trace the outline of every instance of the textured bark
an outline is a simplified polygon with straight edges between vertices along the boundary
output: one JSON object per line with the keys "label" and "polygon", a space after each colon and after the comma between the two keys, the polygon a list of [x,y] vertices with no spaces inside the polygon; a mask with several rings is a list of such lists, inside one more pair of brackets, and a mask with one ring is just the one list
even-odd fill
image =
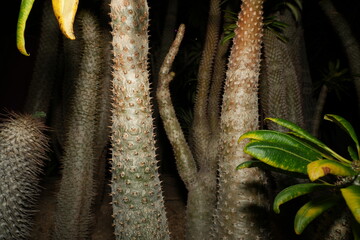
{"label": "textured bark", "polygon": [[[301,35],[301,29],[297,26],[291,14],[287,9],[283,14],[276,14],[277,20],[287,24],[284,34],[288,41],[286,42],[281,42],[274,33],[269,30],[265,30],[264,35],[264,54],[265,60],[263,66],[260,83],[260,93],[261,105],[263,109],[265,117],[274,117],[286,119],[295,123],[305,128],[305,115],[304,96],[302,87],[304,80],[302,69],[297,67],[301,61],[298,54],[299,38]],[[273,122],[267,122],[269,129],[278,130],[286,130]]]}
{"label": "textured bark", "polygon": [[148,6],[146,0],[111,0],[110,11],[113,40],[112,42],[114,54],[112,92],[113,90],[112,129],[111,141],[112,145],[112,181],[111,179],[113,213],[116,239],[169,239],[169,234],[159,176],[157,170],[157,163],[155,155],[155,144],[153,130],[153,123],[150,96],[148,66]]}
{"label": "textured bark", "polygon": [[186,214],[186,239],[209,239],[212,222],[213,212],[216,201],[215,195],[216,187],[216,177],[214,169],[209,169],[203,168],[198,171],[194,157],[186,140],[176,116],[174,108],[171,101],[169,86],[170,81],[173,79],[174,75],[170,70],[172,64],[177,53],[184,31],[184,26],[180,26],[177,36],[165,59],[160,71],[159,78],[159,83],[157,91],[157,98],[161,117],[168,137],[172,145],[176,161],[178,171],[188,190],[188,194]]}
{"label": "textured bark", "polygon": [[53,94],[53,86],[57,76],[58,71],[58,67],[57,63],[58,59],[58,45],[60,37],[60,32],[57,21],[52,10],[51,1],[44,1],[41,24],[41,33],[39,41],[39,47],[37,52],[35,65],[24,108],[24,111],[28,113],[43,112],[48,113],[52,92]]}
{"label": "textured bark", "polygon": [[64,147],[64,155],[62,159],[63,169],[61,182],[59,191],[57,195],[57,203],[55,216],[54,239],[86,239],[89,235],[92,222],[91,207],[94,197],[94,168],[96,157],[94,147],[96,136],[95,132],[97,125],[96,119],[100,80],[101,60],[101,51],[99,45],[100,31],[95,18],[88,12],[79,12],[79,21],[84,48],[81,61],[79,74],[74,84],[74,95],[72,96],[70,110],[67,117],[67,131]]}
{"label": "textured bark", "polygon": [[219,133],[220,116],[221,104],[221,97],[223,86],[226,71],[227,55],[229,49],[230,41],[223,43],[222,44],[220,40],[217,49],[217,51],[214,62],[214,68],[210,90],[209,97],[208,109],[207,109],[209,116],[210,131],[213,133]]}
{"label": "textured bark", "polygon": [[211,0],[208,21],[205,43],[199,68],[197,79],[197,88],[196,99],[194,109],[194,117],[191,129],[190,136],[191,147],[198,165],[201,167],[210,164],[207,158],[207,154],[209,150],[208,145],[211,135],[207,109],[208,103],[208,98],[213,67],[213,63],[219,38],[219,30],[221,17],[220,10],[220,0]]}
{"label": "textured bark", "polygon": [[[221,14],[220,9],[220,1],[216,0],[211,0],[209,14],[206,37],[198,74],[198,79],[197,92],[194,113],[194,118],[190,133],[189,145],[186,141],[177,119],[175,113],[170,97],[169,84],[173,77],[169,73],[172,62],[176,54],[171,49],[163,64],[160,74],[159,85],[157,96],[161,115],[167,135],[173,147],[175,157],[180,175],[186,186],[188,191],[186,218],[187,225],[186,234],[187,239],[210,239],[214,212],[216,205],[216,177],[219,128],[218,129],[219,120],[220,98],[224,73],[225,64],[225,60],[224,56],[227,49],[227,45],[218,47],[221,49],[215,59],[215,54],[218,46],[219,32]],[[215,61],[214,78],[211,77],[213,73],[214,57]],[[178,40],[174,40],[174,45],[176,45]]]}
{"label": "textured bark", "polygon": [[221,129],[220,137],[219,184],[218,200],[215,220],[214,239],[268,239],[269,235],[265,222],[266,218],[261,210],[268,210],[269,206],[266,195],[265,185],[267,181],[265,174],[259,169],[254,168],[237,171],[235,166],[252,158],[243,152],[246,142],[242,141],[237,145],[238,138],[244,133],[258,128],[258,98],[257,94],[260,63],[262,28],[262,0],[244,0],[242,4],[234,37],[226,76],[220,125]]}
{"label": "textured bark", "polygon": [[30,239],[31,234],[31,230],[33,226],[32,220],[38,195],[40,191],[39,182],[39,177],[45,156],[45,152],[48,148],[47,143],[47,139],[42,131],[46,129],[41,119],[35,119],[29,115],[22,115],[12,114],[0,124],[0,204],[0,239],[13,240]]}

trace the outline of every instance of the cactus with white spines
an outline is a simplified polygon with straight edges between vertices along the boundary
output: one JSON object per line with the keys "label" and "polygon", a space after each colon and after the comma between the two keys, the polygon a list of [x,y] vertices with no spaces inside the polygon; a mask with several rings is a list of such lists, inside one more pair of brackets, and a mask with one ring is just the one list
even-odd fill
{"label": "cactus with white spines", "polygon": [[113,75],[112,90],[113,94],[112,111],[112,134],[111,138],[112,148],[112,178],[111,182],[113,213],[116,239],[155,239],[164,240],[169,239],[169,235],[164,204],[155,153],[155,145],[152,112],[150,100],[148,64],[148,6],[146,0],[112,0],[110,5],[111,11],[111,22],[113,38],[112,42],[114,54],[113,65]]}
{"label": "cactus with white spines", "polygon": [[43,161],[45,158],[45,153],[48,148],[48,140],[43,132],[46,128],[41,120],[37,119],[30,115],[21,115],[12,113],[0,125],[0,239],[9,240],[29,239],[31,234],[31,223],[37,198],[40,190],[39,184],[39,176],[42,170]]}
{"label": "cactus with white spines", "polygon": [[84,11],[79,11],[78,18],[80,33],[78,38],[82,40],[83,46],[83,51],[80,63],[78,76],[74,83],[74,92],[70,101],[70,105],[66,120],[67,122],[66,133],[64,145],[64,154],[62,158],[63,172],[59,191],[57,195],[57,203],[55,215],[54,239],[84,239],[88,238],[92,221],[91,208],[94,197],[94,170],[95,162],[98,157],[94,149],[94,145],[96,141],[96,131],[98,124],[97,119],[97,108],[100,84],[100,77],[102,62],[100,43],[100,32],[97,20],[90,12]]}

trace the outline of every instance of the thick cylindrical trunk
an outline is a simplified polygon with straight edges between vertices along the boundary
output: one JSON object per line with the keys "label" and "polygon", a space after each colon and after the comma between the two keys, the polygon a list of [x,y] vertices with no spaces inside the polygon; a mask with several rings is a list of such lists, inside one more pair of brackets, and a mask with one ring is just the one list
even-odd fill
{"label": "thick cylindrical trunk", "polygon": [[225,84],[221,117],[219,172],[219,187],[217,209],[215,219],[215,239],[268,239],[269,234],[266,228],[266,216],[264,212],[270,207],[266,197],[266,188],[267,178],[261,170],[254,168],[237,171],[235,166],[252,158],[243,152],[246,141],[238,142],[238,138],[247,131],[258,129],[258,82],[260,67],[260,55],[262,31],[262,8],[263,0],[244,0],[242,4],[237,27],[229,61]]}
{"label": "thick cylindrical trunk", "polygon": [[112,148],[112,181],[111,179],[113,213],[116,239],[157,239],[162,240],[169,239],[169,235],[164,204],[157,167],[157,163],[155,155],[155,144],[153,130],[153,121],[150,100],[148,65],[148,6],[146,0],[112,0],[110,6],[111,10],[112,42],[114,55],[113,62],[113,76],[112,89],[113,93],[112,114],[112,134],[111,138]]}

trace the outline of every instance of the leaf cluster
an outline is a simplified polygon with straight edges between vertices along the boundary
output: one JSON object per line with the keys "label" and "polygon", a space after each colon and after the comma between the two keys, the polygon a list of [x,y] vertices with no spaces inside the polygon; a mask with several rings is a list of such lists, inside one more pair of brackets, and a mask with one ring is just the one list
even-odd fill
{"label": "leaf cluster", "polygon": [[355,239],[359,239],[360,235],[360,187],[359,183],[360,179],[360,163],[359,159],[360,147],[358,138],[351,124],[346,120],[338,115],[328,114],[323,118],[336,124],[350,136],[354,143],[355,148],[352,146],[348,146],[349,158],[345,158],[334,151],[321,141],[313,136],[305,130],[293,123],[283,119],[277,118],[268,118],[267,120],[271,121],[290,130],[290,132],[285,133],[269,130],[259,130],[247,132],[240,137],[239,141],[246,139],[250,139],[249,143],[245,146],[244,151],[256,159],[242,163],[236,169],[270,166],[270,170],[279,171],[291,175],[297,174],[309,178],[311,182],[298,184],[286,188],[279,193],[274,200],[273,209],[276,213],[280,213],[280,205],[300,196],[311,193],[318,192],[320,196],[308,202],[299,209],[295,216],[294,227],[296,233],[301,234],[309,223],[328,209],[337,205],[344,200],[348,208],[352,213],[354,222],[353,229]]}

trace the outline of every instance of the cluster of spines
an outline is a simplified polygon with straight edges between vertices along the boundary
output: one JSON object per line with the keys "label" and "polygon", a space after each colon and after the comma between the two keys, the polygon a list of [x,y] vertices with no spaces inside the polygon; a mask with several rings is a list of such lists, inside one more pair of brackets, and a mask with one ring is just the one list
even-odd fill
{"label": "cluster of spines", "polygon": [[0,220],[0,239],[12,240],[29,239],[31,235],[32,217],[40,189],[38,184],[42,166],[46,151],[48,148],[48,140],[44,133],[45,127],[42,120],[36,119],[30,115],[23,115],[11,113],[0,125]]}

